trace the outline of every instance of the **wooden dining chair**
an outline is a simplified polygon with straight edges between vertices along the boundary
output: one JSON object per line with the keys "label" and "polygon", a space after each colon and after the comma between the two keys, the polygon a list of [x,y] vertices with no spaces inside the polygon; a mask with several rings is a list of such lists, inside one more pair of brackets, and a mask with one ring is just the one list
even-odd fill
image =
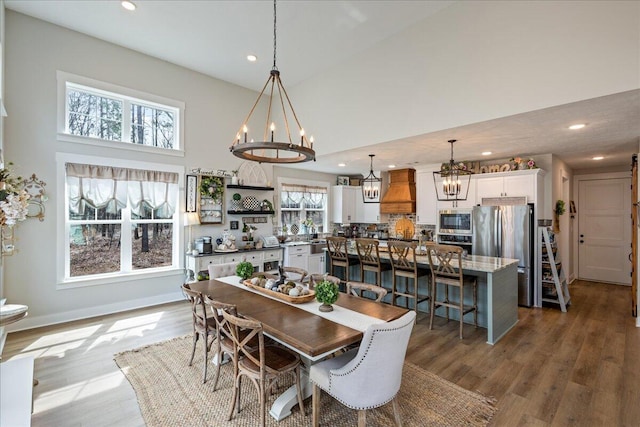
{"label": "wooden dining chair", "polygon": [[313,290],[317,284],[325,280],[332,282],[338,286],[339,288],[341,283],[342,282],[340,278],[335,276],[329,275],[325,273],[326,274],[311,274],[309,282],[309,289]]}
{"label": "wooden dining chair", "polygon": [[311,365],[308,378],[313,382],[312,403],[312,426],[319,426],[320,410],[320,395],[323,390],[347,407],[358,410],[358,427],[366,426],[366,410],[379,407],[391,401],[393,406],[396,426],[402,425],[399,407],[396,397],[401,385],[404,362],[407,347],[416,316],[415,311],[410,311],[398,319],[387,323],[370,325],[365,332],[360,347],[336,357]]}
{"label": "wooden dining chair", "polygon": [[[223,310],[221,315],[228,322],[230,335],[234,349],[234,358],[237,362],[238,369],[234,376],[234,391],[230,406],[228,420],[232,419],[234,412],[238,413],[240,409],[240,390],[242,377],[246,376],[256,387],[260,404],[261,426],[265,426],[267,392],[273,387],[278,378],[287,374],[293,374],[295,381],[299,410],[304,414],[304,406],[300,378],[300,372],[301,360],[299,355],[284,347],[273,345],[265,345],[262,323],[240,317]],[[250,348],[248,344],[251,340],[257,338],[259,344],[257,349]],[[247,331],[245,336],[240,331]]]}
{"label": "wooden dining chair", "polygon": [[368,293],[371,293],[375,295],[375,301],[380,303],[387,294],[387,290],[383,287],[367,283],[359,282],[347,282],[346,287],[348,293],[358,297],[365,298]]}
{"label": "wooden dining chair", "polygon": [[189,366],[192,366],[193,361],[195,354],[197,341],[202,337],[204,349],[204,364],[203,383],[206,383],[207,377],[208,355],[212,342],[216,337],[217,332],[216,319],[211,316],[208,316],[207,311],[202,294],[191,289],[188,284],[182,284],[182,290],[191,304],[193,331],[193,344],[191,356],[189,362]]}
{"label": "wooden dining chair", "polygon": [[302,283],[308,275],[307,270],[298,267],[286,266],[282,267],[282,268],[286,275],[287,279],[293,281]]}
{"label": "wooden dining chair", "polygon": [[227,326],[227,322],[222,315],[223,310],[235,315],[238,313],[235,305],[223,303],[212,299],[208,296],[204,294],[203,299],[205,305],[210,308],[210,315],[216,322],[216,329],[215,350],[214,357],[216,357],[216,371],[214,379],[213,391],[215,391],[218,383],[220,371],[223,360],[225,354],[231,358],[235,373],[237,362],[234,358],[234,349],[232,340],[229,336],[229,329]]}
{"label": "wooden dining chair", "polygon": [[[458,267],[462,265],[462,248],[452,245],[438,245],[436,244],[427,246],[427,251],[432,277],[431,284],[430,322],[429,329],[432,330],[435,311],[440,307],[445,307],[447,320],[449,320],[449,309],[451,308],[459,310],[459,338],[463,339],[463,325],[464,315],[471,312],[474,312],[474,324],[477,329],[477,317],[478,310],[477,305],[477,280],[475,276],[464,276],[463,270]],[[473,293],[472,305],[464,305],[464,290],[465,284],[471,285]],[[450,299],[450,287],[459,289],[458,298]],[[444,296],[441,298],[437,298],[437,289],[438,285],[444,285]]]}

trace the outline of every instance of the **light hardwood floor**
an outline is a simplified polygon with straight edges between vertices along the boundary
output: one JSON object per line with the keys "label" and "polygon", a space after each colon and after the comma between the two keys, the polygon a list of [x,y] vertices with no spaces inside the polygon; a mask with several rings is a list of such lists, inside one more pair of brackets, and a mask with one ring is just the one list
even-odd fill
{"label": "light hardwood floor", "polygon": [[[438,318],[433,331],[429,331],[427,314],[419,315],[408,349],[407,360],[464,387],[496,398],[499,411],[490,424],[496,426],[640,426],[640,328],[635,328],[635,319],[630,316],[630,288],[577,281],[571,287],[573,304],[565,315],[554,308],[532,309],[520,308],[518,325],[494,347],[486,344],[486,331],[465,324],[465,340],[458,340],[458,322]],[[32,354],[36,357],[35,374],[40,383],[34,390],[33,426],[144,426],[133,390],[113,361],[113,354],[192,332],[190,312],[186,301],[53,326],[9,334],[3,356],[4,361],[18,354]]]}

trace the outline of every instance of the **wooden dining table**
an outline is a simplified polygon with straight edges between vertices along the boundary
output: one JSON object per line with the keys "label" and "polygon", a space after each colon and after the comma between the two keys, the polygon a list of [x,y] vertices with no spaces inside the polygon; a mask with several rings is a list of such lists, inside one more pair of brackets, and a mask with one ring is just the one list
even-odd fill
{"label": "wooden dining table", "polygon": [[[192,289],[223,303],[236,305],[238,313],[262,323],[264,332],[268,336],[300,354],[306,367],[347,346],[358,342],[362,339],[363,333],[371,324],[388,322],[399,318],[406,313],[407,309],[377,302],[342,293],[334,305],[334,312],[323,313],[318,310],[320,303],[313,301],[302,304],[293,304],[267,296],[242,284],[238,276],[228,277],[197,282],[189,284]],[[291,409],[296,403],[294,386],[277,398],[269,412],[275,419],[280,420],[289,415]],[[303,375],[302,385],[304,398],[311,395],[311,387],[307,376]]]}

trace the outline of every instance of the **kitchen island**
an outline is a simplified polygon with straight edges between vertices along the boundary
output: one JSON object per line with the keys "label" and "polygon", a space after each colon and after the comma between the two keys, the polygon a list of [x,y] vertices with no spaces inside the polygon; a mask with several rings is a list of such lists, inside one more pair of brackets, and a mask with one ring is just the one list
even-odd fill
{"label": "kitchen island", "polygon": [[[462,268],[465,275],[477,277],[478,305],[478,325],[487,329],[487,343],[494,344],[508,332],[518,322],[518,288],[517,259],[511,259],[472,255],[468,255],[462,262]],[[419,294],[428,294],[428,287],[429,281],[428,276],[419,280]],[[420,268],[429,269],[429,263],[427,255],[417,255],[416,260]],[[392,282],[392,273],[383,274],[382,285],[390,290]],[[350,275],[351,279],[359,278],[359,265],[352,265]],[[379,254],[383,262],[389,262],[389,253],[382,249]],[[472,294],[468,291],[465,295],[465,303],[472,305]],[[428,311],[428,302],[424,302],[417,307],[421,311]],[[357,260],[356,250],[349,248],[349,256]],[[450,310],[452,319],[458,319],[458,310]],[[451,265],[457,264],[453,260]],[[454,297],[458,294],[450,294]]]}

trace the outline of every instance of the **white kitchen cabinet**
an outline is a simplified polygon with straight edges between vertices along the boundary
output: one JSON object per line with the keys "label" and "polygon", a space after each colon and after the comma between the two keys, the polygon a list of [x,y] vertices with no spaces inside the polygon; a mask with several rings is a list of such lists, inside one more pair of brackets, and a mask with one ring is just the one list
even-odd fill
{"label": "white kitchen cabinet", "polygon": [[308,256],[308,270],[309,274],[322,274],[326,272],[325,262],[326,256],[324,253],[319,254],[312,254]]}
{"label": "white kitchen cabinet", "polygon": [[310,245],[304,244],[306,245],[297,245],[285,246],[284,261],[284,265],[290,267],[297,267],[309,271],[308,259],[310,254]]}
{"label": "white kitchen cabinet", "polygon": [[361,223],[375,224],[386,223],[389,215],[380,213],[380,203],[364,203],[361,192],[361,187],[355,187],[359,189],[356,195],[356,200],[355,204],[356,208],[355,218],[354,222]]}
{"label": "white kitchen cabinet", "polygon": [[416,171],[416,224],[422,224],[435,225],[437,220],[437,196],[434,184],[432,171]]}
{"label": "white kitchen cabinet", "polygon": [[332,214],[331,218],[333,222],[343,224],[349,224],[352,222],[356,222],[356,196],[358,195],[360,187],[350,186],[332,186],[331,193],[331,204]]}
{"label": "white kitchen cabinet", "polygon": [[476,187],[477,202],[481,204],[483,198],[509,197],[527,197],[527,203],[536,203],[538,190],[541,189],[542,183],[541,182],[543,171],[539,169],[533,169],[532,170],[505,172],[487,174],[487,177],[481,174],[476,177],[477,182]]}

